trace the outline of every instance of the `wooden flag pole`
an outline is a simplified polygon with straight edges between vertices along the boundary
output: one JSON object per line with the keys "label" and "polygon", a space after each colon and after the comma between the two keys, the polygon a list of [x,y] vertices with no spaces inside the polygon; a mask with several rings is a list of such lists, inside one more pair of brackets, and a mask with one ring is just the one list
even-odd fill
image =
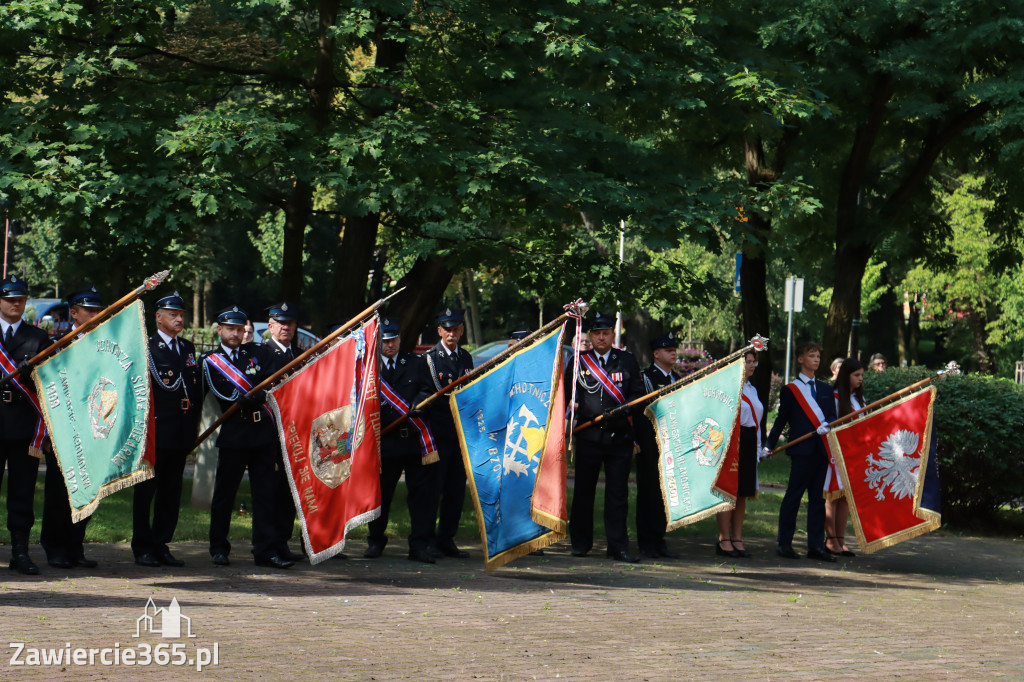
{"label": "wooden flag pole", "polygon": [[[90,320],[81,326],[71,330],[57,341],[24,362],[25,365],[34,366],[58,352],[120,310],[136,300],[139,296],[161,284],[170,275],[170,270],[164,270],[149,277],[141,285],[98,313]],[[0,386],[6,385],[10,381],[22,370],[20,365],[18,370],[0,377]]]}
{"label": "wooden flag pole", "polygon": [[[406,289],[402,287],[386,297],[379,300],[372,304],[288,363],[272,375],[261,382],[245,395],[250,397],[271,385],[293,369],[303,364],[310,358],[337,338],[351,329],[373,313],[388,300]],[[198,438],[191,447],[192,451],[196,448],[220,427],[226,421],[240,409],[236,401],[227,408],[217,420],[205,431]]]}
{"label": "wooden flag pole", "polygon": [[[569,312],[563,314],[500,353],[466,375],[460,377],[425,399],[404,415],[395,420],[381,431],[381,436],[387,435],[408,419],[416,411],[422,411],[438,398],[448,393],[456,387],[477,377],[498,364],[514,353],[528,346],[570,317]],[[588,304],[581,301],[573,305],[577,306],[580,316],[587,311]]]}
{"label": "wooden flag pole", "polygon": [[[833,421],[828,424],[829,429],[841,425],[872,409],[890,403],[907,394],[925,386],[937,379],[950,375],[960,375],[960,369],[955,361],[950,361],[944,370],[939,370],[935,375],[908,386]],[[819,435],[815,432],[809,432],[771,451],[765,458],[772,456],[794,445],[807,440],[813,436]]]}
{"label": "wooden flag pole", "polygon": [[606,416],[602,414],[578,426],[573,431],[573,435],[619,413],[623,412],[636,405],[676,390],[705,376],[725,366],[731,362],[743,356],[750,351],[765,351],[769,339],[758,334],[750,340],[748,345],[669,385],[651,392],[641,397],[608,411]]}

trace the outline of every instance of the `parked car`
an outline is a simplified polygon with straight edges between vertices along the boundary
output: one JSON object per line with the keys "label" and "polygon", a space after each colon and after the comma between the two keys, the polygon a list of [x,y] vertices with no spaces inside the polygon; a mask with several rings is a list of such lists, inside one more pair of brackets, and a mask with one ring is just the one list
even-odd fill
{"label": "parked car", "polygon": [[70,331],[71,323],[68,303],[61,298],[35,298],[26,300],[24,319],[35,326],[45,330],[52,339],[60,338]]}
{"label": "parked car", "polygon": [[[478,367],[491,359],[508,348],[508,339],[486,343],[471,351],[474,367]],[[571,345],[563,344],[563,361],[566,362],[572,357],[572,349]]]}
{"label": "parked car", "polygon": [[[296,336],[295,345],[299,350],[304,351],[311,347],[321,340],[320,337],[304,329],[298,328]],[[270,338],[270,334],[267,322],[255,322],[253,326],[254,328],[254,341],[261,344]]]}

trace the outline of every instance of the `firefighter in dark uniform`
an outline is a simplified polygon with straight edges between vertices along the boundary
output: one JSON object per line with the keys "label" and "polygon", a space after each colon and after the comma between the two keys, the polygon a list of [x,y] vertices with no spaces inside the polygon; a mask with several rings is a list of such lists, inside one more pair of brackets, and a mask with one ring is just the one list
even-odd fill
{"label": "firefighter in dark uniform", "polygon": [[[268,365],[269,374],[275,373],[301,354],[294,344],[297,334],[297,324],[298,310],[294,304],[286,301],[268,307],[266,311],[268,315],[268,329],[272,337],[262,345],[261,356]],[[274,504],[275,550],[278,557],[285,561],[298,562],[306,557],[302,554],[292,552],[287,545],[293,533],[296,514],[292,493],[280,453],[278,453],[275,463],[276,473]]]}
{"label": "firefighter in dark uniform", "polygon": [[[436,559],[427,551],[433,528],[433,508],[431,504],[438,463],[422,464],[424,454],[420,433],[411,420],[406,420],[394,431],[382,437],[380,449],[381,459],[381,515],[369,524],[368,545],[364,558],[375,558],[381,555],[388,540],[386,533],[390,507],[399,479],[404,471],[411,528],[408,542],[410,560],[434,564]],[[386,318],[382,320],[382,356],[380,360],[380,379],[387,387],[403,399],[410,409],[434,392],[430,389],[426,363],[423,358],[414,354],[400,351],[400,326],[397,320]],[[402,415],[385,396],[382,385],[381,406],[381,428],[387,427]],[[423,417],[413,411],[413,416]]]}
{"label": "firefighter in dark uniform", "polygon": [[[436,556],[467,558],[468,553],[458,548],[454,540],[460,521],[466,489],[467,480],[453,417],[449,405],[449,398],[445,397],[434,401],[430,411],[430,424],[436,438],[440,460],[437,472],[434,494],[434,507],[437,511],[438,520],[431,550]],[[439,315],[437,332],[441,340],[424,354],[428,369],[428,374],[432,392],[436,392],[474,369],[472,357],[458,345],[465,329],[463,312],[449,308]]]}
{"label": "firefighter in dark uniform", "polygon": [[169,548],[178,520],[185,459],[191,450],[197,435],[204,395],[200,369],[193,343],[178,336],[184,327],[185,307],[184,300],[176,290],[156,300],[156,333],[149,338],[150,368],[155,415],[155,477],[134,486],[132,550],[137,564],[152,567],[163,566],[182,567],[185,563],[171,554]]}
{"label": "firefighter in dark uniform", "polygon": [[295,563],[277,556],[274,508],[277,480],[275,465],[280,458],[278,435],[274,419],[266,407],[266,392],[261,390],[253,398],[245,395],[270,374],[256,344],[243,344],[247,314],[236,305],[219,312],[217,318],[221,346],[203,357],[204,380],[220,404],[222,412],[237,402],[240,410],[221,425],[216,443],[219,451],[210,518],[210,554],[215,565],[229,566],[230,545],[228,534],[238,488],[247,467],[249,472],[252,506],[252,551],[256,565],[282,569],[291,567]]}
{"label": "firefighter in dark uniform", "polygon": [[[628,482],[634,446],[634,434],[628,412],[620,413],[582,431],[575,436],[575,484],[570,516],[570,534],[573,556],[585,556],[593,546],[593,516],[596,488],[602,464],[605,469],[605,501],[604,516],[607,541],[607,557],[633,564],[640,559],[630,553],[627,525],[628,507]],[[590,328],[589,337],[594,349],[581,354],[579,372],[569,363],[566,382],[576,381],[577,408],[576,415],[579,424],[591,420],[643,395],[643,385],[638,362],[630,352],[613,348],[615,318],[598,313]],[[621,403],[613,397],[611,388],[599,382],[598,367],[603,373],[602,379],[611,383],[623,398]],[[567,390],[567,400],[572,393]]]}
{"label": "firefighter in dark uniform", "polygon": [[8,275],[0,284],[0,341],[10,362],[20,370],[16,380],[0,387],[0,482],[5,466],[8,473],[7,502],[7,527],[11,535],[11,551],[10,568],[26,575],[36,575],[40,572],[28,554],[29,534],[34,521],[33,500],[40,459],[29,452],[32,441],[40,427],[40,415],[23,391],[35,392],[35,387],[27,360],[51,344],[47,333],[23,320],[28,290],[27,283],[18,275]]}
{"label": "firefighter in dark uniform", "polygon": [[[73,524],[67,488],[57,459],[51,448],[45,451],[47,466],[44,485],[45,495],[40,541],[50,565],[59,568],[83,567],[92,568],[98,565],[96,561],[84,558],[84,539],[89,517]],[[106,307],[95,287],[87,286],[75,292],[68,298],[69,312],[73,324],[72,331],[86,323]]]}
{"label": "firefighter in dark uniform", "polygon": [[[636,460],[636,483],[637,487],[636,522],[639,552],[649,558],[679,558],[668,549],[665,539],[667,521],[659,474],[659,453],[653,424],[643,413],[644,404],[634,414],[639,451]],[[679,381],[681,377],[672,370],[678,359],[676,338],[670,333],[656,338],[650,344],[654,359],[653,363],[643,371],[644,395]]]}

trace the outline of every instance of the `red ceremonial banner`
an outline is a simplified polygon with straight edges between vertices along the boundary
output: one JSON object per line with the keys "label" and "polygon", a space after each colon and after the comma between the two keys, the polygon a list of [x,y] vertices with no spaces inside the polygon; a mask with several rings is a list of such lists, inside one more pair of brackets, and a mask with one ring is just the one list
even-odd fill
{"label": "red ceremonial banner", "polygon": [[718,477],[713,485],[712,489],[727,499],[735,503],[738,491],[739,450],[740,416],[737,414],[723,464],[719,471]]}
{"label": "red ceremonial banner", "polygon": [[851,508],[851,514],[862,551],[871,553],[936,529],[941,525],[941,513],[921,507],[930,452],[935,388],[930,386],[871,414],[834,429],[827,435]]}
{"label": "red ceremonial banner", "polygon": [[308,364],[270,392],[269,402],[277,417],[283,457],[295,505],[301,520],[303,537],[311,564],[316,564],[342,552],[348,531],[378,517],[380,513],[380,408],[378,390],[378,321],[375,315],[371,321],[332,346],[327,352]]}
{"label": "red ceremonial banner", "polygon": [[[568,520],[567,501],[567,468],[565,412],[565,383],[559,375],[555,380],[558,386],[552,400],[552,408],[547,429],[547,438],[537,473],[532,503],[531,517],[535,523],[545,526],[554,532],[550,544],[564,538],[567,531]],[[562,365],[558,363],[557,368],[560,374]]]}

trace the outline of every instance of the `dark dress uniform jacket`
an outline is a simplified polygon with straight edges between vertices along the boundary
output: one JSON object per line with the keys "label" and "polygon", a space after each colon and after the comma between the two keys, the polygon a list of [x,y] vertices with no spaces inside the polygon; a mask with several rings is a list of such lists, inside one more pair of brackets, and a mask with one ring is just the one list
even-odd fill
{"label": "dark dress uniform jacket", "polygon": [[[581,355],[581,370],[576,395],[579,408],[576,413],[577,421],[581,424],[621,405],[600,386],[583,363]],[[638,362],[631,353],[613,348],[609,353],[605,371],[619,388],[627,403],[644,395],[644,389]],[[583,430],[576,435],[577,441],[620,444],[633,441],[634,435],[627,414],[603,420],[598,424]],[[573,366],[570,361],[566,376],[567,386],[570,387],[575,375]],[[601,364],[595,351],[589,351],[585,354],[591,356],[597,364]],[[566,399],[571,400],[571,390],[566,390]]]}
{"label": "dark dress uniform jacket", "polygon": [[[643,452],[650,453],[656,455],[658,451],[655,431],[652,422],[643,412],[650,402],[640,405],[638,410],[634,417],[634,421],[636,428],[637,442]],[[642,378],[644,387],[643,395],[647,394],[674,383],[681,378],[673,372],[668,377],[654,364],[643,370]]]}
{"label": "dark dress uniform jacket", "polygon": [[174,352],[157,333],[149,337],[149,347],[152,363],[150,369],[152,377],[156,431],[155,436],[156,448],[190,450],[196,438],[201,417],[204,394],[200,368],[193,343],[177,336],[180,353]]}
{"label": "dark dress uniform jacket", "polygon": [[[399,352],[394,359],[395,369],[389,372],[386,368],[385,359],[381,358],[380,370],[381,376],[393,390],[409,403],[410,409],[436,391],[431,389],[426,362],[423,358],[412,353]],[[385,458],[421,454],[421,448],[418,432],[409,421],[405,421],[401,426],[382,438],[381,447],[381,456]],[[386,427],[398,419],[401,415],[391,404],[382,398],[380,402],[382,428]]]}
{"label": "dark dress uniform jacket", "polygon": [[[276,444],[278,437],[274,419],[262,408],[240,410],[221,426],[216,443],[218,448],[245,448],[260,447]],[[204,364],[208,356],[218,354],[229,362],[244,375],[253,387],[271,375],[264,358],[259,354],[259,345],[250,343],[241,346],[237,349],[236,360],[232,363],[221,347],[203,357]],[[236,388],[214,367],[210,366],[205,370],[223,413],[233,404],[235,400],[222,400],[220,396],[232,397],[236,400],[241,394],[235,395]]]}
{"label": "dark dress uniform jacket", "polygon": [[[22,392],[12,385],[7,385],[0,389],[6,397],[6,392],[10,391],[10,402],[0,402],[0,439],[9,441],[14,440],[31,440],[35,434],[35,429],[39,416],[32,405]],[[6,348],[8,354],[16,364],[29,359],[51,344],[47,333],[23,320],[14,334],[10,346]],[[30,379],[20,380],[27,390],[34,391],[34,382]]]}
{"label": "dark dress uniform jacket", "polygon": [[[441,341],[424,354],[427,364],[430,392],[434,393],[464,375],[473,370],[473,360],[469,353],[460,347],[456,349],[455,359],[451,358],[447,349]],[[431,427],[436,438],[448,442],[458,442],[458,437],[449,405],[449,398],[440,398],[435,401],[431,411]]]}

